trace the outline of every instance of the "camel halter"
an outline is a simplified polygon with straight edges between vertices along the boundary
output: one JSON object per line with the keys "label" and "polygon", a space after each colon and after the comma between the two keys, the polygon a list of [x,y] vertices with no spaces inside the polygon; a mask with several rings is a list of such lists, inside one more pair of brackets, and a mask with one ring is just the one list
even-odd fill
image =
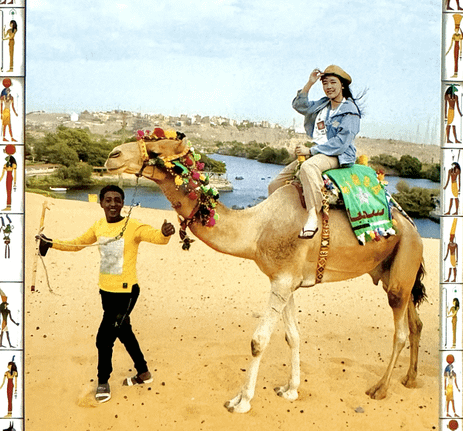
{"label": "camel halter", "polygon": [[[186,231],[194,222],[199,222],[208,227],[213,227],[218,216],[215,212],[215,201],[218,197],[217,190],[209,186],[209,181],[206,175],[200,172],[205,166],[199,167],[200,155],[195,153],[190,144],[180,153],[167,156],[161,156],[155,153],[151,158],[146,146],[146,142],[142,138],[137,141],[140,155],[141,166],[140,171],[136,174],[138,177],[143,175],[144,169],[148,166],[155,166],[159,164],[173,176],[177,189],[181,186],[185,186],[190,187],[189,190],[188,198],[195,202],[193,209],[187,217],[178,215],[179,224],[180,224],[179,234],[183,243],[182,250],[189,250],[191,244],[194,240],[188,237]],[[175,204],[173,204],[174,209],[177,209]],[[178,168],[181,172],[174,170]]]}
{"label": "camel halter", "polygon": [[154,158],[150,158],[147,150],[146,143],[143,139],[137,141],[140,154],[140,158],[142,163],[140,170],[136,175],[137,177],[141,177],[145,168],[150,165],[154,165],[153,160],[158,158],[164,162],[164,163],[173,161],[178,159],[186,155],[190,152],[190,148],[186,147],[182,153],[172,155],[167,157],[157,156]]}
{"label": "camel halter", "polygon": [[[186,155],[190,152],[190,148],[186,146],[186,148],[182,153],[173,155],[168,157],[164,157],[158,156],[154,158],[150,158],[147,149],[145,141],[141,139],[137,141],[141,159],[142,165],[139,172],[136,174],[137,178],[141,177],[145,168],[150,165],[154,165],[153,160],[157,159],[157,158],[161,159],[164,163],[173,161],[178,159]],[[195,220],[195,216],[199,210],[200,205],[198,200],[195,206],[188,217],[183,218],[182,216],[178,215],[178,218],[180,226],[179,234],[181,239],[183,242],[183,249],[188,250],[190,245],[194,240],[188,237],[186,230]]]}

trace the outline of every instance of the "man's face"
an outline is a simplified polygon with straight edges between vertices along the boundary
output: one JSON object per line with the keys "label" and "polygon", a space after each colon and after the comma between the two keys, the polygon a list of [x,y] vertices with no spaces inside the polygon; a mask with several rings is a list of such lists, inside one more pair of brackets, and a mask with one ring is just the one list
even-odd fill
{"label": "man's face", "polygon": [[105,213],[106,219],[108,223],[117,222],[121,220],[122,218],[120,214],[122,209],[124,205],[124,201],[120,193],[113,191],[109,191],[105,193],[104,198],[100,203],[100,205],[103,209]]}

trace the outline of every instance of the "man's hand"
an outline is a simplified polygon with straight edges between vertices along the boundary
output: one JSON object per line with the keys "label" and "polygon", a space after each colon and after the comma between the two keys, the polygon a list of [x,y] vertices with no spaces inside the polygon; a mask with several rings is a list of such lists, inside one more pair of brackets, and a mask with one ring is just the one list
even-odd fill
{"label": "man's hand", "polygon": [[170,223],[166,221],[168,220],[164,220],[164,222],[161,228],[161,231],[164,236],[170,236],[174,234],[175,232],[175,227]]}

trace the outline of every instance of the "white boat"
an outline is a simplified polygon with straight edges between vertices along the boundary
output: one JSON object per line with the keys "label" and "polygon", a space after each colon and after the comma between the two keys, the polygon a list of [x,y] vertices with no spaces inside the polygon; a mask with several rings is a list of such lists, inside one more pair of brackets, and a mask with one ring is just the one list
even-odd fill
{"label": "white boat", "polygon": [[67,188],[57,187],[49,187],[50,190],[56,192],[61,192],[65,193],[67,190]]}

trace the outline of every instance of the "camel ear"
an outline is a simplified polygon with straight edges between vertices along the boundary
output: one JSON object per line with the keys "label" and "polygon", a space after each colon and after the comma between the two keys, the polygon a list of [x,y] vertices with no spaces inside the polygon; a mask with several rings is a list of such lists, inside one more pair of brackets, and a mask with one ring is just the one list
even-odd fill
{"label": "camel ear", "polygon": [[165,160],[174,160],[177,156],[181,156],[188,150],[187,139],[180,140],[176,139],[164,139],[156,141],[151,141],[146,142],[147,151],[149,152],[156,153],[160,157]]}

